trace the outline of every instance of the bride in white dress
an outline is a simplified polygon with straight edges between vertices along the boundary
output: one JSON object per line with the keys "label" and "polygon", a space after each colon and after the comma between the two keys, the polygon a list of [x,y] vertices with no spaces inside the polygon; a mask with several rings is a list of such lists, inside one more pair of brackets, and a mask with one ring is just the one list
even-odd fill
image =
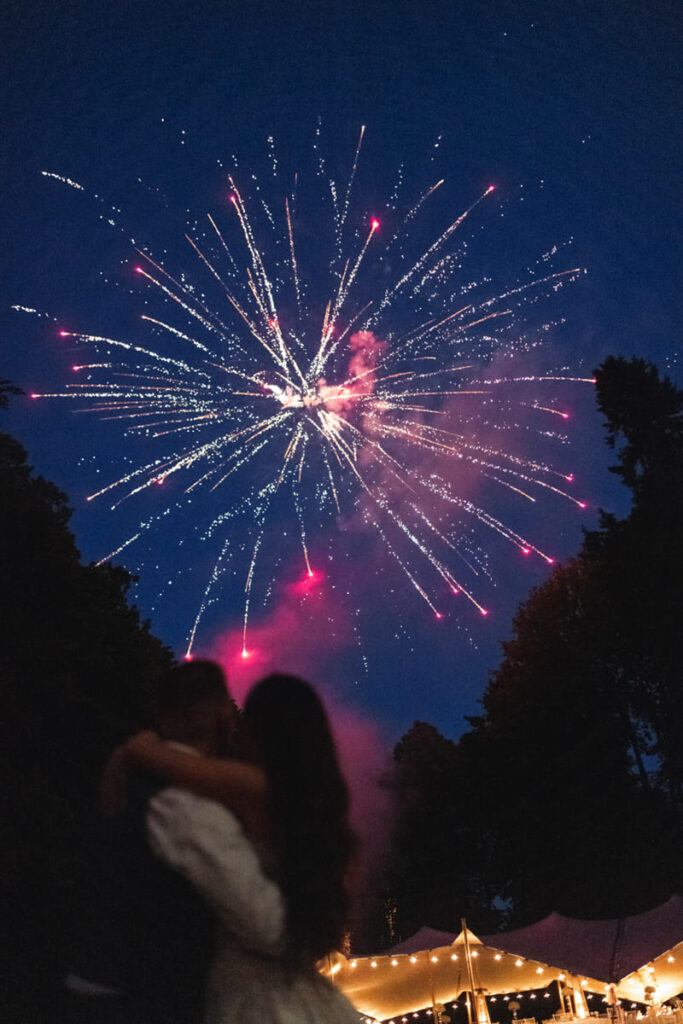
{"label": "bride in white dress", "polygon": [[348,904],[346,879],[355,844],[347,819],[348,799],[324,708],[311,686],[292,676],[271,676],[253,688],[243,711],[253,759],[252,763],[194,757],[170,748],[151,733],[140,734],[127,744],[128,757],[139,766],[175,784],[152,799],[148,820],[149,839],[156,854],[187,877],[215,910],[222,926],[207,986],[205,1024],[358,1024],[360,1015],[340,991],[318,972],[315,964],[342,944]]}

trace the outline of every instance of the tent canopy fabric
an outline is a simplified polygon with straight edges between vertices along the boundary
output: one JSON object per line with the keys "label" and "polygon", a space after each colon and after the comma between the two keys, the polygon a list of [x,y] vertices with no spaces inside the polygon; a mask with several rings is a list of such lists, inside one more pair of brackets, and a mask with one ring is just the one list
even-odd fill
{"label": "tent canopy fabric", "polygon": [[[462,932],[445,946],[439,938],[443,933],[429,929],[421,931],[422,938],[436,938],[440,943],[405,953],[396,947],[389,954],[351,959],[337,959],[328,972],[358,1009],[373,1018],[384,1019],[431,1006],[433,1001],[450,1002],[471,988],[464,936]],[[487,946],[468,929],[467,935],[470,951],[474,987],[492,995],[543,988],[555,980],[597,991],[604,992],[604,983],[599,979],[585,977],[581,979],[568,977],[562,968]]]}
{"label": "tent canopy fabric", "polygon": [[[651,911],[621,919],[590,921],[571,918],[555,913],[528,927],[481,937],[486,946],[542,962],[560,966],[568,972],[615,982],[640,968],[683,941],[683,898],[675,894],[667,901]],[[387,954],[411,953],[454,943],[456,934],[423,927],[406,941],[389,950]]]}
{"label": "tent canopy fabric", "polygon": [[482,938],[483,943],[520,955],[563,966],[568,971],[616,982],[647,964],[683,941],[683,899],[677,894],[661,905],[645,913],[620,919],[600,921],[584,921],[553,913],[544,919],[528,927]]}
{"label": "tent canopy fabric", "polygon": [[403,942],[391,948],[385,955],[391,955],[412,954],[421,951],[451,945],[455,940],[458,933],[449,933],[426,927],[421,928],[412,936]]}
{"label": "tent canopy fabric", "polygon": [[[608,982],[615,982],[620,997],[644,1002],[647,986],[654,986],[659,1002],[683,992],[683,898],[673,895],[667,902],[648,912],[623,919],[604,921],[580,921],[555,913],[533,925],[480,939],[467,930],[475,986],[493,994],[541,988],[553,981],[602,993]],[[340,954],[328,973],[360,1010],[380,1020],[431,1005],[433,1000],[448,1002],[470,988],[463,934],[448,933],[425,927],[407,940],[381,955],[348,960]]]}

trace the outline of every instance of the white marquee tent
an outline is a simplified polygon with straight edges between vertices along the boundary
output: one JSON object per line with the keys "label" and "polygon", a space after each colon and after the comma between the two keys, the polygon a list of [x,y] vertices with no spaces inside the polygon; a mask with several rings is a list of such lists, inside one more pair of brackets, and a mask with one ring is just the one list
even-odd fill
{"label": "white marquee tent", "polygon": [[[479,939],[469,929],[456,935],[422,927],[414,936],[384,954],[372,957],[344,958],[340,953],[329,966],[329,973],[360,1011],[373,1019],[384,1020],[457,999],[463,991],[482,989],[489,995],[509,994],[541,988],[555,980],[574,989],[579,1007],[584,1007],[583,990],[603,995],[609,982],[614,982],[619,996],[625,1000],[646,1001],[646,987],[652,990],[658,1003],[683,992],[683,899],[675,895],[664,904],[647,913],[612,921],[581,921],[554,914],[528,927]],[[470,979],[468,961],[473,973]]]}

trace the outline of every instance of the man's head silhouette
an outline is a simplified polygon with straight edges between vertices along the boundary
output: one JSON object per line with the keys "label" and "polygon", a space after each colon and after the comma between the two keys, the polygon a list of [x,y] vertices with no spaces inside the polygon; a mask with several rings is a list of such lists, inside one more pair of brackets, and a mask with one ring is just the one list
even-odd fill
{"label": "man's head silhouette", "polygon": [[196,660],[177,665],[162,676],[158,683],[156,694],[155,725],[163,739],[189,745],[205,755],[227,755],[234,748],[237,723],[237,710],[229,694],[224,674],[220,666],[210,660]]}

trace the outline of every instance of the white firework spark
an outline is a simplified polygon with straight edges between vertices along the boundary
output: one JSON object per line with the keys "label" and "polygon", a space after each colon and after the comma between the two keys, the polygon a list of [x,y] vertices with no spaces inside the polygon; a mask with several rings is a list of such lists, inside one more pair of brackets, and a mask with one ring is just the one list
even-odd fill
{"label": "white firework spark", "polygon": [[[155,439],[158,454],[92,493],[89,500],[112,494],[115,505],[175,477],[183,480],[184,494],[210,508],[208,538],[226,528],[188,638],[186,656],[190,658],[204,610],[230,556],[229,532],[236,517],[250,521],[250,558],[244,582],[243,656],[248,657],[247,626],[259,555],[266,532],[278,528],[269,516],[275,494],[290,490],[307,575],[314,576],[306,537],[323,520],[356,510],[432,613],[440,618],[438,587],[464,594],[481,614],[488,614],[473,586],[456,575],[460,545],[448,525],[448,513],[462,522],[470,519],[508,541],[524,554],[535,552],[551,564],[552,558],[499,517],[460,491],[460,466],[526,501],[550,492],[583,507],[562,485],[573,478],[544,463],[486,442],[477,431],[476,403],[489,409],[496,400],[504,417],[514,405],[561,418],[567,415],[553,405],[510,399],[510,387],[540,378],[492,375],[482,367],[482,358],[513,338],[516,311],[526,298],[578,278],[582,268],[561,269],[536,276],[492,298],[488,292],[479,300],[474,282],[455,290],[453,280],[463,252],[457,248],[459,229],[493,193],[492,185],[410,256],[413,227],[444,180],[431,185],[397,218],[396,201],[403,171],[387,209],[392,228],[384,233],[378,215],[356,216],[353,197],[364,134],[362,129],[345,187],[328,180],[332,206],[329,261],[321,261],[319,240],[304,242],[299,231],[298,180],[278,198],[266,200],[255,177],[238,181],[236,173],[227,177],[225,210],[208,215],[206,231],[196,225],[185,235],[194,261],[223,298],[210,300],[184,273],[173,273],[146,249],[138,249],[137,277],[156,295],[161,313],[141,317],[150,334],[144,342],[66,330],[59,333],[95,351],[97,359],[74,366],[84,380],[61,393],[32,396],[77,399],[104,418],[122,420],[129,438]],[[170,514],[171,506],[144,521],[105,558],[116,557]],[[272,137],[268,141],[274,180],[281,181]],[[317,140],[318,176],[328,176]],[[47,175],[81,190],[77,183],[51,172]],[[557,375],[547,381],[585,380]]]}

